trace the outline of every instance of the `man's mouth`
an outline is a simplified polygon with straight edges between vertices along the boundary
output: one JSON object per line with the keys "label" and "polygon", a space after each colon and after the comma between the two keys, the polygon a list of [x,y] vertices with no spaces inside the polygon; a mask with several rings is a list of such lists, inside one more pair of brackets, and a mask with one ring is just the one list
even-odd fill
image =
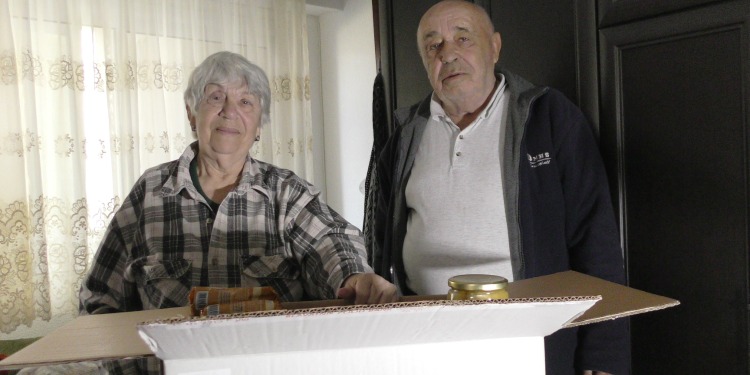
{"label": "man's mouth", "polygon": [[441,81],[445,82],[457,77],[461,75],[461,73],[459,72],[454,72],[447,74],[441,78]]}

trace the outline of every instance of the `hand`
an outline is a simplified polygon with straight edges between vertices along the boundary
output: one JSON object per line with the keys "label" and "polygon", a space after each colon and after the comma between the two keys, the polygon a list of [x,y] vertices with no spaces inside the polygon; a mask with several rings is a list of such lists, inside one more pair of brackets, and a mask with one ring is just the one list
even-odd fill
{"label": "hand", "polygon": [[359,273],[347,277],[342,286],[337,293],[338,298],[354,300],[354,304],[370,304],[396,302],[398,299],[397,287],[383,278],[373,273]]}
{"label": "hand", "polygon": [[583,373],[583,375],[612,375],[610,374],[605,372],[599,371],[585,370]]}

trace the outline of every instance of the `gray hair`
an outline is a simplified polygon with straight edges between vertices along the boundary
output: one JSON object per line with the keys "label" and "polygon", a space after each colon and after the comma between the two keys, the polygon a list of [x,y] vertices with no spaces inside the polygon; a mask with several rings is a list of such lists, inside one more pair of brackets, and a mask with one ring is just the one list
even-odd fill
{"label": "gray hair", "polygon": [[242,80],[247,84],[249,92],[259,97],[262,109],[261,120],[261,126],[267,124],[270,120],[270,91],[269,82],[266,74],[262,69],[239,54],[227,51],[221,51],[208,56],[191,74],[188,82],[188,86],[184,93],[184,101],[194,115],[196,114],[202,101],[206,84],[222,84],[238,80]]}

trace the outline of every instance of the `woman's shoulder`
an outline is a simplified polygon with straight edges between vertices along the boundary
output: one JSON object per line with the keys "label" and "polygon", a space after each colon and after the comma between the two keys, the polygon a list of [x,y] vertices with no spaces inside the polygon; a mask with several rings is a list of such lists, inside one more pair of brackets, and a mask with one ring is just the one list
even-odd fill
{"label": "woman's shoulder", "polygon": [[134,186],[134,190],[149,191],[163,191],[163,189],[173,190],[178,188],[182,184],[178,180],[179,159],[159,164],[148,168],[143,172],[137,180]]}
{"label": "woman's shoulder", "polygon": [[280,167],[270,163],[254,159],[254,161],[257,165],[260,175],[260,179],[265,186],[275,191],[279,191],[290,190],[300,192],[308,192],[312,194],[317,194],[319,190],[311,183],[298,175],[292,170]]}

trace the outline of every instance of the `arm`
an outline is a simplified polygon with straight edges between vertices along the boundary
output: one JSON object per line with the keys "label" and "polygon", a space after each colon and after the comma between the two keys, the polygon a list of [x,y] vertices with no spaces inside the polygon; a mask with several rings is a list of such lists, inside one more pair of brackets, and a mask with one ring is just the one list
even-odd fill
{"label": "arm", "polygon": [[561,134],[556,158],[559,162],[565,203],[566,242],[569,251],[571,266],[574,270],[621,284],[625,284],[624,264],[618,228],[610,196],[607,176],[598,146],[590,126],[581,112],[569,102],[563,102],[556,111],[563,113],[560,118],[567,123],[566,131]]}
{"label": "arm", "polygon": [[90,270],[83,282],[79,294],[80,304],[79,311],[80,315],[120,312],[127,311],[125,300],[131,286],[124,279],[125,262],[124,257],[124,249],[117,228],[111,224],[95,256]]}
{"label": "arm", "polygon": [[391,222],[388,218],[388,212],[390,204],[392,168],[391,159],[394,140],[392,138],[386,145],[378,158],[374,175],[375,194],[376,194],[373,214],[374,218],[372,225],[374,234],[373,248],[368,249],[371,253],[372,262],[371,266],[377,274],[387,278],[390,277],[389,267],[390,259],[390,246],[386,244],[386,234],[391,232],[385,229]]}
{"label": "arm", "polygon": [[336,297],[352,299],[357,303],[381,303],[395,301],[396,295],[394,286],[381,277],[374,274],[367,264],[367,256],[361,232],[315,197],[302,210],[296,218],[292,238],[297,248],[314,247],[301,256],[301,260],[305,288],[308,294],[321,298],[332,298]]}
{"label": "arm", "polygon": [[[561,166],[561,179],[565,193],[566,221],[566,233],[571,269],[617,283],[625,284],[624,262],[619,240],[619,232],[611,202],[606,173],[593,132],[583,115],[575,106],[566,102],[558,103],[556,109],[567,124],[564,133],[561,133],[561,142],[557,156]],[[629,346],[628,319],[620,319],[581,327],[578,331],[577,365],[583,369],[606,369],[608,373],[625,374],[629,372],[630,351]]]}
{"label": "arm", "polygon": [[339,298],[354,300],[354,304],[370,304],[396,302],[398,301],[398,295],[396,287],[381,277],[373,273],[362,273],[352,275],[347,278],[338,293]]}
{"label": "arm", "polygon": [[128,258],[127,239],[128,228],[133,227],[136,214],[132,202],[138,195],[135,189],[128,197],[123,205],[116,213],[109,225],[81,287],[79,294],[79,313],[83,315],[141,310],[140,301],[134,284],[126,280],[125,271]]}

